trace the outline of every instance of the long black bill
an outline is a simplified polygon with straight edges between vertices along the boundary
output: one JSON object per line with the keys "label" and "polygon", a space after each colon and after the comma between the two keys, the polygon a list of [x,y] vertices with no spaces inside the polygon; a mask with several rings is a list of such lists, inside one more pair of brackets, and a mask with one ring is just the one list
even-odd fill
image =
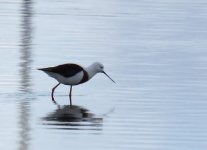
{"label": "long black bill", "polygon": [[115,83],[115,81],[107,74],[105,74],[107,73],[103,71],[103,72],[111,81]]}

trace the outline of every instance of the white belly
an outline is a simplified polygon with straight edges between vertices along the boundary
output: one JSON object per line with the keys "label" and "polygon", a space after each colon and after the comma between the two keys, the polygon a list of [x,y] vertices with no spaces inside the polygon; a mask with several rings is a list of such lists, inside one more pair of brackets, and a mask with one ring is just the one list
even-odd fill
{"label": "white belly", "polygon": [[79,84],[83,77],[83,71],[80,72],[73,76],[68,78],[66,77],[64,77],[56,73],[46,72],[48,75],[54,78],[59,82],[66,85],[75,85]]}

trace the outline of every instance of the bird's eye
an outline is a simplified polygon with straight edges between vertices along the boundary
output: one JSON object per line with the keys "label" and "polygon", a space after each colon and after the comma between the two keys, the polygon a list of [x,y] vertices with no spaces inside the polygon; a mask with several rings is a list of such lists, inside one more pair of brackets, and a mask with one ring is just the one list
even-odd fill
{"label": "bird's eye", "polygon": [[99,67],[102,69],[103,69],[103,66]]}

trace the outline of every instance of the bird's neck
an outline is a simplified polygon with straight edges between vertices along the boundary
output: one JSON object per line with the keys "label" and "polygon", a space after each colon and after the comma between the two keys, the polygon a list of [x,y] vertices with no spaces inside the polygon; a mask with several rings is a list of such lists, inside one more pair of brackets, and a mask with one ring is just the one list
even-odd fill
{"label": "bird's neck", "polygon": [[93,66],[93,65],[88,66],[90,67],[85,68],[85,69],[88,74],[89,79],[90,79],[97,73]]}

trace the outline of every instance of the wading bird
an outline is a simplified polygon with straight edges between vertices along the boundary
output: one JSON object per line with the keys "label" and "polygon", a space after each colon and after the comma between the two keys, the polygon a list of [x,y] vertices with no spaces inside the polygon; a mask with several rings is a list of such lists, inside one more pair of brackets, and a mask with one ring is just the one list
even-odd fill
{"label": "wading bird", "polygon": [[57,87],[61,84],[68,85],[70,85],[70,90],[69,95],[70,101],[70,105],[72,105],[72,97],[71,99],[72,93],[72,86],[84,83],[88,81],[95,75],[98,73],[104,73],[109,79],[115,83],[115,81],[109,77],[104,70],[104,66],[100,63],[99,62],[95,62],[88,67],[86,68],[79,66],[81,65],[73,64],[64,64],[53,67],[43,68],[37,69],[43,71],[50,76],[54,78],[58,81],[58,83],[54,88],[53,86],[51,95],[53,102],[55,102],[56,104],[54,97],[54,92]]}

